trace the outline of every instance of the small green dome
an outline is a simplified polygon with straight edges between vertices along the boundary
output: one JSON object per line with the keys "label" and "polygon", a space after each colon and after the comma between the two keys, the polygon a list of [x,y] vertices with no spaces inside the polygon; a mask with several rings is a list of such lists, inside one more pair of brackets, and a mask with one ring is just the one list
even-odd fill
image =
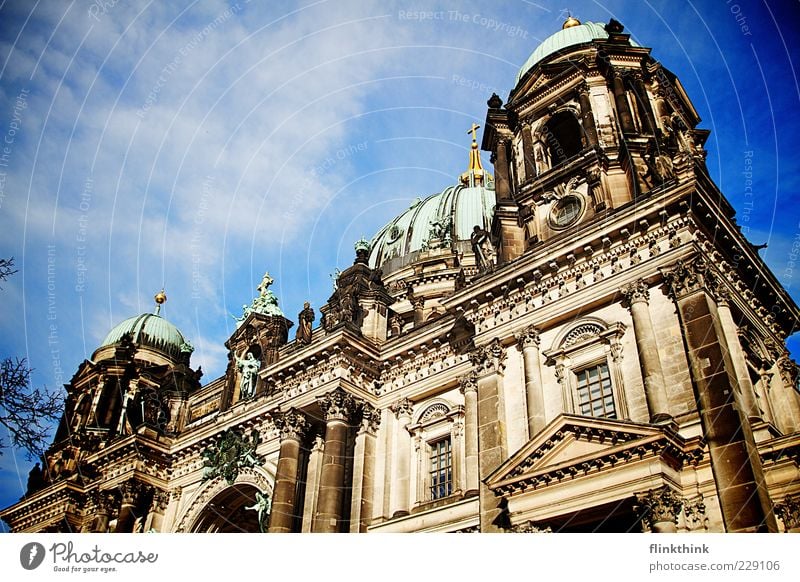
{"label": "small green dome", "polygon": [[[589,43],[595,40],[603,40],[609,37],[604,24],[591,22],[587,22],[576,26],[573,26],[560,30],[543,41],[533,52],[518,72],[515,82],[515,87],[529,70],[545,58],[563,49],[573,46]],[[632,41],[630,45],[640,46]]]}
{"label": "small green dome", "polygon": [[182,352],[192,352],[193,348],[178,329],[171,323],[159,315],[148,313],[126,319],[111,330],[101,344],[100,347],[110,346],[120,342],[125,334],[130,334],[134,344],[153,348],[175,358],[179,357]]}

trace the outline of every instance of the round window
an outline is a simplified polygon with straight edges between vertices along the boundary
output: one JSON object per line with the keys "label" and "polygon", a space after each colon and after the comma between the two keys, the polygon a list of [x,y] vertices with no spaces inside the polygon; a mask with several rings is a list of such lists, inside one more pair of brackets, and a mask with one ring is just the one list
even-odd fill
{"label": "round window", "polygon": [[581,214],[583,208],[583,204],[581,198],[575,195],[567,195],[555,204],[551,213],[551,222],[554,227],[561,228],[566,227],[577,221]]}

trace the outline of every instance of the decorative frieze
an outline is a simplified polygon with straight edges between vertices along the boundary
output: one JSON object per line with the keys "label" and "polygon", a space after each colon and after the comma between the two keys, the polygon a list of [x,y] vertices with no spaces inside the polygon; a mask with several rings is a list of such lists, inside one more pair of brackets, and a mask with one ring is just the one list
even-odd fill
{"label": "decorative frieze", "polygon": [[551,526],[542,524],[531,520],[511,526],[511,533],[552,533],[553,531]]}

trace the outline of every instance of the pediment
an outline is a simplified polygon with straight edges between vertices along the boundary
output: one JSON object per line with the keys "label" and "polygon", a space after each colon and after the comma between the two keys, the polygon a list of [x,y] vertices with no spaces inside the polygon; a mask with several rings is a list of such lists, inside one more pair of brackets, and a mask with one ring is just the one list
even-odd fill
{"label": "pediment", "polygon": [[487,480],[487,485],[500,494],[509,495],[522,490],[544,486],[590,473],[609,469],[613,466],[649,456],[661,456],[676,466],[698,459],[702,454],[703,442],[700,438],[686,440],[679,436],[671,427],[650,425],[617,420],[567,415],[561,415],[493,472]]}

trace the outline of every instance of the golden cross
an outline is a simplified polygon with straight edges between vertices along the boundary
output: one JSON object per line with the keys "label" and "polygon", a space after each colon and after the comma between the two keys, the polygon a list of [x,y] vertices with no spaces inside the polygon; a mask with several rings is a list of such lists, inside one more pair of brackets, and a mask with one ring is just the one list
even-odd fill
{"label": "golden cross", "polygon": [[472,133],[472,137],[473,141],[477,141],[476,136],[477,129],[481,127],[473,122],[471,129],[466,133]]}

